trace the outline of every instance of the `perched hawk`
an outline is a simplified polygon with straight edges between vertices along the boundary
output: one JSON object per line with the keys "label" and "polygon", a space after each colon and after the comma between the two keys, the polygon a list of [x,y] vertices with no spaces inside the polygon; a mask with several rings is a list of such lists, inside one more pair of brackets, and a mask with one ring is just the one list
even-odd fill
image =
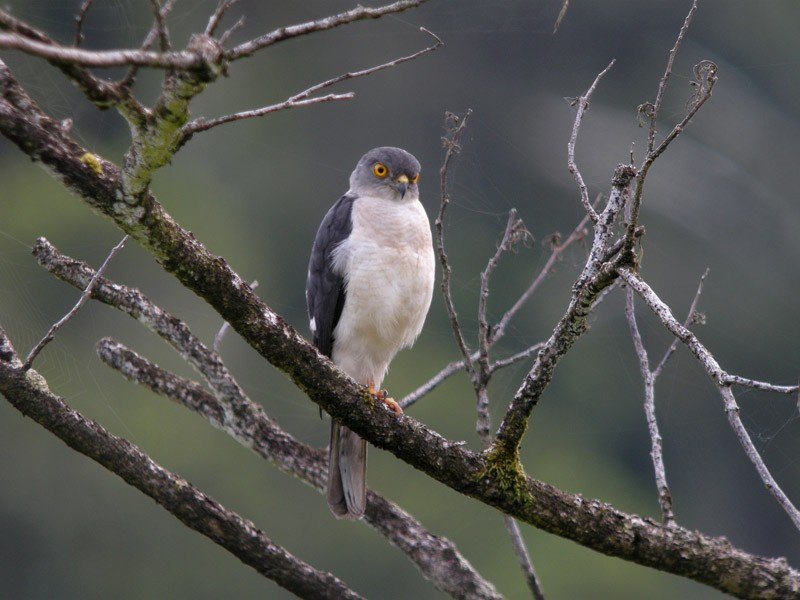
{"label": "perched hawk", "polygon": [[[350,188],[327,212],[316,235],[310,258],[306,289],[307,306],[314,344],[340,368],[397,412],[401,412],[398,405],[379,390],[391,360],[400,349],[411,346],[420,332],[432,299],[435,265],[429,221],[419,200],[418,183],[420,166],[415,157],[400,148],[381,147],[368,151],[359,161],[350,177]],[[364,515],[366,502],[366,442],[334,420],[331,429],[327,499],[334,516],[356,520]]]}

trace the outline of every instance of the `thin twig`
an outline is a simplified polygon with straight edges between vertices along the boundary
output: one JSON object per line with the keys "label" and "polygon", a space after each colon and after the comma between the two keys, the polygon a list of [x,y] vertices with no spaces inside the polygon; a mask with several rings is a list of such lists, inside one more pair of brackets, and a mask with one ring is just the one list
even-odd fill
{"label": "thin twig", "polygon": [[508,533],[512,542],[513,548],[521,568],[525,576],[526,582],[535,600],[544,600],[545,596],[531,560],[517,521],[512,516],[504,515],[503,520]]}
{"label": "thin twig", "polygon": [[271,113],[289,109],[303,107],[332,101],[349,100],[355,98],[355,93],[351,92],[336,94],[330,94],[309,98],[298,99],[298,96],[305,95],[305,91],[299,94],[279,103],[257,109],[241,112],[212,119],[198,118],[190,122],[182,128],[179,146],[183,145],[190,140],[193,135],[230,122],[252,118],[261,117]]}
{"label": "thin twig", "polygon": [[80,9],[75,18],[75,22],[76,28],[73,46],[79,47],[84,38],[82,31],[84,22],[93,3],[93,0],[84,0]]}
{"label": "thin twig", "polygon": [[237,31],[243,27],[246,21],[246,17],[241,16],[234,24],[219,36],[219,45],[224,46],[233,35]]}
{"label": "thin twig", "polygon": [[[638,327],[633,299],[633,290],[627,288],[625,311],[639,363],[644,385],[644,405],[647,424],[651,442],[651,453],[663,522],[668,525],[675,522],[672,497],[667,483],[665,466],[663,455],[662,441],[657,422],[655,408],[655,383],[667,363],[677,348],[678,341],[675,337],[655,369],[650,370],[648,357]],[[707,268],[700,280],[699,284],[689,309],[684,325],[688,329],[691,324],[696,322],[697,306],[702,292],[703,284],[709,272]]]}
{"label": "thin twig", "polygon": [[654,162],[683,131],[689,122],[705,103],[711,98],[713,88],[717,80],[717,65],[710,61],[703,61],[694,68],[695,73],[698,77],[698,81],[694,82],[698,89],[693,97],[691,107],[683,118],[672,130],[657,148],[648,154],[643,163],[638,176],[636,189],[630,209],[627,239],[632,240],[634,236],[634,232],[638,224],[638,217],[641,206],[644,182],[650,168]]}
{"label": "thin twig", "polygon": [[[119,88],[125,90],[130,89],[135,81],[139,67],[138,65],[132,65],[118,83]],[[145,51],[150,49],[155,41],[158,37],[158,33],[157,22],[154,22],[141,44],[140,49]],[[161,7],[159,12],[163,21],[167,16],[174,6],[177,0],[167,0]]]}
{"label": "thin twig", "polygon": [[[514,304],[491,329],[490,343],[493,345],[502,339],[510,322],[539,287],[546,277],[551,274],[554,266],[569,246],[575,242],[585,239],[587,233],[585,229],[589,219],[587,214],[568,237],[562,242],[558,237],[554,236],[549,257],[530,285]],[[465,367],[462,359],[448,364],[429,380],[404,397],[399,404],[405,409],[413,404],[437,387],[448,378]],[[531,356],[540,349],[542,343],[538,343],[518,353],[491,363],[492,372],[517,363]],[[478,361],[480,351],[475,351],[469,356],[472,362]]]}
{"label": "thin twig", "polygon": [[660,80],[655,102],[650,107],[649,114],[650,124],[649,128],[647,154],[653,153],[655,146],[655,140],[657,132],[657,120],[666,90],[668,81],[672,71],[673,63],[682,42],[688,30],[693,17],[697,9],[697,0],[693,0],[692,5],[687,15],[676,39],[675,43],[669,53],[665,71]]}
{"label": "thin twig", "polygon": [[528,359],[534,355],[541,349],[545,342],[539,342],[527,348],[510,356],[491,362],[491,372],[493,373],[498,370]]}
{"label": "thin twig", "polygon": [[564,18],[565,18],[569,5],[569,0],[562,0],[562,6],[555,22],[553,30],[553,34],[557,33]]}
{"label": "thin twig", "polygon": [[413,60],[426,53],[434,51],[441,47],[443,43],[440,38],[425,28],[420,28],[421,31],[430,35],[436,40],[434,44],[410,55],[404,56],[382,64],[362,70],[345,73],[312,86],[303,91],[298,93],[279,103],[261,108],[210,119],[199,118],[190,122],[183,127],[180,145],[184,144],[196,133],[208,130],[220,125],[238,120],[259,117],[278,111],[332,101],[353,99],[356,95],[352,92],[312,97],[316,93],[343,81],[367,76],[379,71],[393,67],[405,62]]}
{"label": "thin twig", "polygon": [[555,264],[561,257],[567,248],[577,241],[584,240],[587,234],[586,227],[590,218],[587,213],[568,237],[562,243],[558,237],[554,236],[550,255],[542,268],[526,290],[509,310],[505,313],[492,330],[491,341],[495,342],[502,338],[510,321],[521,309],[539,287],[546,277],[550,275]]}
{"label": "thin twig", "polygon": [[740,443],[764,485],[791,519],[796,528],[800,531],[800,512],[786,495],[773,477],[754,444],[741,419],[739,406],[736,402],[734,394],[729,386],[722,386],[719,391],[723,399],[726,416]]}
{"label": "thin twig", "polygon": [[[464,362],[462,358],[449,363],[426,382],[413,391],[406,395],[399,403],[404,410],[415,403],[456,373],[464,370]],[[499,370],[530,358],[541,348],[542,343],[540,342],[512,355],[492,362],[491,367],[492,374]],[[479,356],[479,351],[474,351],[469,358],[474,362],[477,361]]]}
{"label": "thin twig", "polygon": [[154,26],[160,45],[161,52],[168,52],[171,48],[170,38],[166,22],[166,13],[164,12],[159,0],[150,0],[151,5],[153,10]]}
{"label": "thin twig", "polygon": [[692,4],[674,44],[668,55],[665,71],[660,80],[655,102],[642,104],[639,108],[640,116],[646,116],[649,121],[648,143],[646,155],[638,173],[636,189],[628,213],[628,227],[626,238],[628,245],[632,247],[634,240],[634,232],[637,226],[642,199],[644,183],[650,168],[654,162],[667,148],[672,141],[680,134],[691,119],[710,97],[716,78],[717,67],[712,61],[704,61],[695,67],[695,75],[699,81],[694,83],[698,88],[691,106],[684,118],[673,129],[660,145],[656,148],[657,122],[676,55],[688,31],[689,26],[697,9],[697,0],[693,0]]}
{"label": "thin twig", "polygon": [[49,342],[53,340],[57,331],[71,320],[88,300],[93,288],[98,280],[103,274],[113,258],[123,247],[128,239],[128,235],[125,235],[119,243],[112,248],[105,260],[92,278],[88,283],[82,293],[78,301],[68,313],[62,317],[59,321],[52,325],[47,333],[29,353],[23,365],[23,369],[28,370],[37,356]]}
{"label": "thin twig", "polygon": [[[452,375],[456,373],[464,370],[464,361],[463,358],[449,363],[436,374],[423,384],[416,389],[405,396],[399,403],[404,410],[432,391]],[[475,350],[470,357],[472,362],[476,361],[479,353]]]}
{"label": "thin twig", "polygon": [[226,53],[226,58],[230,61],[249,56],[266,47],[285,40],[319,31],[331,29],[362,20],[376,18],[414,8],[426,2],[426,0],[401,0],[390,4],[378,7],[359,6],[348,11],[313,21],[282,27],[271,32],[237,46]]}
{"label": "thin twig", "polygon": [[445,156],[440,171],[440,186],[441,196],[439,212],[434,224],[436,234],[435,239],[436,250],[443,270],[441,288],[452,331],[463,360],[462,365],[470,377],[471,381],[475,381],[477,373],[472,364],[471,353],[464,339],[459,321],[452,298],[451,287],[452,269],[444,246],[444,218],[450,199],[448,184],[447,180],[450,163],[455,155],[460,151],[459,141],[471,114],[469,108],[462,118],[452,113],[447,113],[447,120],[451,126],[447,134],[442,140],[445,148]]}
{"label": "thin twig", "polygon": [[644,385],[644,408],[651,444],[651,457],[653,464],[658,496],[664,524],[669,526],[675,522],[672,499],[666,477],[666,472],[663,457],[663,447],[655,410],[655,386],[656,376],[655,372],[650,370],[649,359],[638,326],[635,311],[633,289],[627,288],[626,293],[625,312],[637,356]]}
{"label": "thin twig", "polygon": [[510,209],[507,224],[501,241],[495,253],[490,259],[480,276],[480,285],[478,314],[480,363],[484,373],[488,375],[489,369],[488,357],[491,344],[497,337],[488,321],[487,312],[487,306],[489,294],[489,283],[491,276],[498,265],[502,255],[512,249],[514,245],[524,238],[530,239],[530,234],[519,217],[516,209]]}
{"label": "thin twig", "polygon": [[511,250],[519,241],[530,238],[530,234],[525,227],[516,210],[510,209],[506,226],[502,239],[495,252],[480,275],[480,286],[477,317],[478,325],[478,343],[479,347],[478,368],[473,384],[477,398],[477,416],[476,429],[484,444],[485,449],[491,446],[491,418],[489,410],[489,397],[487,389],[493,371],[490,364],[489,357],[493,334],[488,320],[487,309],[489,294],[489,283],[492,275],[498,265],[502,255]]}
{"label": "thin twig", "polygon": [[[634,345],[640,364],[640,368],[645,388],[644,407],[651,443],[651,453],[663,522],[668,525],[675,522],[672,497],[667,483],[665,466],[663,455],[662,441],[657,422],[655,408],[655,383],[667,363],[677,348],[678,341],[675,337],[655,369],[650,370],[648,357],[638,327],[633,299],[633,291],[628,287],[626,295],[626,304],[625,311],[631,332]],[[691,324],[695,322],[697,308],[705,279],[709,272],[707,268],[700,280],[699,284],[689,309],[684,325],[688,329]]]}
{"label": "thin twig", "polygon": [[210,18],[205,30],[205,35],[210,36],[214,35],[218,26],[228,10],[233,6],[239,2],[239,0],[220,0],[216,9]]}
{"label": "thin twig", "polygon": [[680,122],[674,126],[672,130],[662,142],[648,157],[647,162],[651,163],[661,155],[675,138],[682,133],[688,123],[706,102],[711,98],[712,94],[713,88],[717,80],[717,65],[711,61],[705,60],[695,66],[694,70],[697,80],[692,82],[698,89],[691,99],[691,105],[689,110]]}
{"label": "thin twig", "polygon": [[575,146],[582,119],[589,106],[589,101],[597,86],[604,75],[611,69],[615,62],[613,59],[606,68],[598,74],[592,84],[583,96],[574,99],[577,109],[576,115],[568,145],[568,169],[578,185],[583,206],[587,213],[591,218],[593,222],[597,222],[598,216],[591,204],[589,199],[587,187],[575,162]]}
{"label": "thin twig", "polygon": [[[708,267],[701,277],[694,297],[688,311],[686,320],[684,322],[684,327],[689,328],[692,323],[696,321],[697,308],[705,280],[709,273]],[[659,363],[653,371],[653,377],[656,378],[658,377],[676,349],[678,344],[678,338],[672,340],[672,342]]]}
{"label": "thin twig", "polygon": [[778,385],[730,374],[724,374],[722,377],[722,382],[727,385],[738,385],[764,391],[774,392],[788,395],[796,393],[800,390],[800,386],[796,385],[790,386],[784,386]]}

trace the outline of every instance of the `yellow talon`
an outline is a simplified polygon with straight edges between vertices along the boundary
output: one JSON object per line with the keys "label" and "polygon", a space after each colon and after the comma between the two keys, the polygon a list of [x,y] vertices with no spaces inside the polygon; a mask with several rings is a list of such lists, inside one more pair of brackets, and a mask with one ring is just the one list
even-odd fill
{"label": "yellow talon", "polygon": [[392,398],[388,396],[388,392],[384,389],[378,390],[371,384],[369,384],[366,391],[383,403],[398,416],[403,414],[403,411],[399,403]]}

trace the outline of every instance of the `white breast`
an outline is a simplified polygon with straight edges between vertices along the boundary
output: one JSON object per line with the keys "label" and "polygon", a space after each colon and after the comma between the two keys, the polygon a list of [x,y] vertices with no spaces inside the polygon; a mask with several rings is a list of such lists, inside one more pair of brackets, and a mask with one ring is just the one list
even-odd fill
{"label": "white breast", "polygon": [[352,215],[353,225],[351,236],[334,252],[334,268],[345,275],[346,298],[342,314],[334,332],[333,361],[360,383],[379,387],[391,360],[400,349],[411,345],[421,331],[431,300],[434,281],[435,265],[429,222],[422,206],[417,199],[407,198],[401,201],[361,197],[354,202]]}

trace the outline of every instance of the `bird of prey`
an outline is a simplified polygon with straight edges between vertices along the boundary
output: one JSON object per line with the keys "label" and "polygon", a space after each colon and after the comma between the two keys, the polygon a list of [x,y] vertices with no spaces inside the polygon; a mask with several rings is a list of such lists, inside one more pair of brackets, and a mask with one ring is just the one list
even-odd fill
{"label": "bird of prey", "polygon": [[[396,147],[379,147],[369,151],[360,159],[350,177],[350,189],[329,209],[320,226],[311,251],[306,288],[306,300],[314,344],[342,370],[399,414],[402,410],[380,387],[392,359],[400,349],[411,346],[421,330],[432,299],[435,265],[429,221],[419,199],[418,184],[420,164],[410,153]],[[366,504],[366,441],[333,419],[331,428],[327,498],[330,509],[337,518],[358,519],[363,516]]]}

